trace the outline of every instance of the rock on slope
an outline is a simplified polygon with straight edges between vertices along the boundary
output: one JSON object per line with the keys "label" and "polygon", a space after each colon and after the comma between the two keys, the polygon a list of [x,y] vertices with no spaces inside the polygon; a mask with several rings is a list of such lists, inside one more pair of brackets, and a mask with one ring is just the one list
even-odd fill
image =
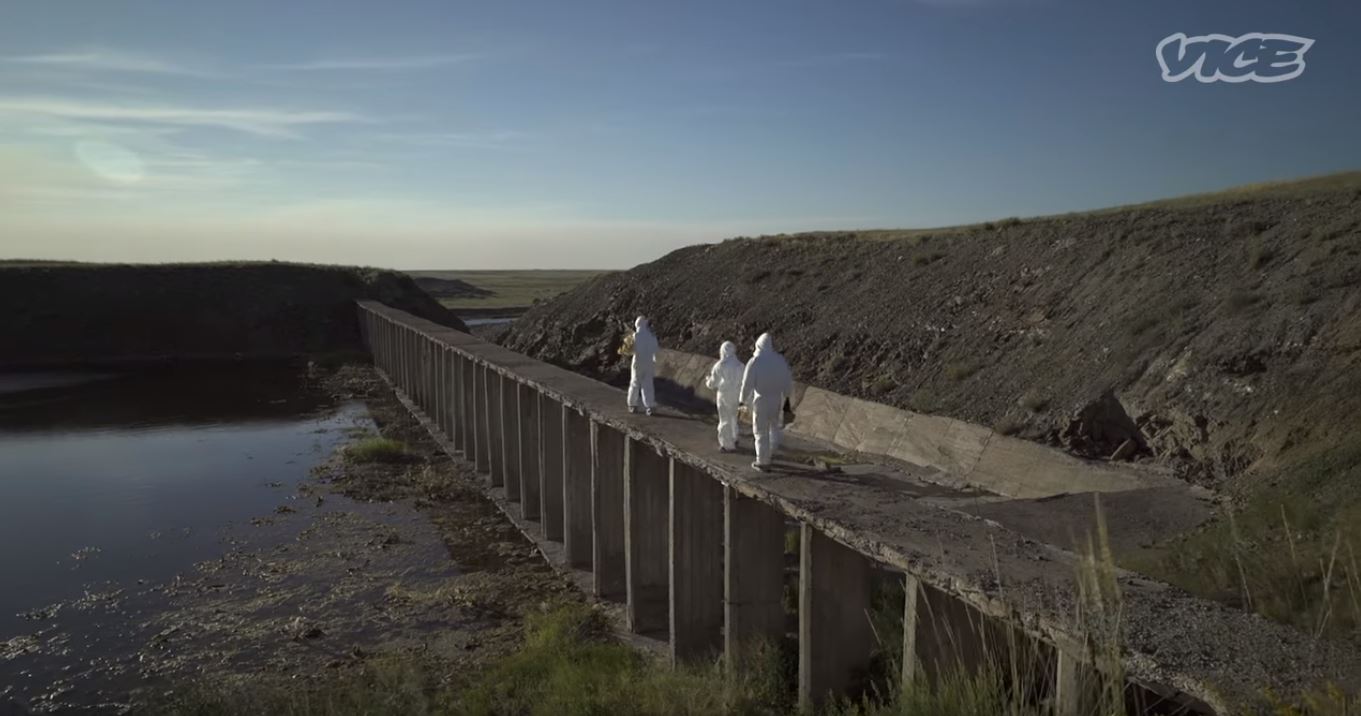
{"label": "rock on slope", "polygon": [[1189,479],[1218,486],[1252,466],[1346,436],[1353,439],[1361,425],[1361,173],[1099,212],[932,231],[811,234],[734,240],[685,248],[632,270],[600,277],[530,311],[501,339],[510,347],[558,364],[615,380],[625,368],[615,353],[627,322],[640,313],[650,316],[664,346],[713,355],[723,339],[737,340],[746,354],[758,333],[771,330],[800,380],[827,389],[909,409],[957,417],[1090,456],[1166,461]]}

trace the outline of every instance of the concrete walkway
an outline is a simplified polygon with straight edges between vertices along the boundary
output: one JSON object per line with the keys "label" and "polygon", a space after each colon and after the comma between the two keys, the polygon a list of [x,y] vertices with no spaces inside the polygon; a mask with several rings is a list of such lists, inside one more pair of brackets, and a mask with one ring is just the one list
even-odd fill
{"label": "concrete walkway", "polygon": [[[1115,492],[1077,492],[1030,499],[1013,498],[969,486],[962,481],[946,479],[937,471],[905,463],[883,456],[850,451],[830,442],[787,431],[770,475],[797,475],[826,482],[829,487],[850,483],[874,486],[898,497],[980,517],[1040,542],[1078,552],[1097,531],[1097,495],[1105,518],[1108,542],[1117,555],[1191,531],[1212,517],[1215,505],[1207,493],[1178,484]],[[660,420],[691,420],[717,426],[714,409],[688,395],[678,395],[674,385],[659,385],[658,397],[662,404],[652,418]],[[750,423],[741,423],[738,455],[755,457]],[[716,433],[713,450],[718,453]]]}

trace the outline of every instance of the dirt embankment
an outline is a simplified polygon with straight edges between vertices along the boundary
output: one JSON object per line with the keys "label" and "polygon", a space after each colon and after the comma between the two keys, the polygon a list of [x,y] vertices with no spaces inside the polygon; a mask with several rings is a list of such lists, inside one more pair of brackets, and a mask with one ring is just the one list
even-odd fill
{"label": "dirt embankment", "polygon": [[415,276],[413,281],[423,290],[431,296],[438,299],[486,298],[494,295],[493,291],[478,287],[460,279],[449,279],[426,276]]}
{"label": "dirt embankment", "polygon": [[541,359],[615,380],[625,368],[614,351],[634,315],[648,315],[665,347],[713,355],[723,339],[737,340],[745,358],[757,334],[770,330],[802,382],[878,402],[972,421],[1088,456],[1108,457],[1129,440],[1120,458],[1169,462],[1190,480],[1222,487],[1254,465],[1275,463],[1359,433],[1361,411],[1361,174],[1319,182],[1098,212],[934,231],[831,233],[740,239],[682,249],[630,271],[602,276],[528,312],[501,338],[506,345]]}
{"label": "dirt embankment", "polygon": [[370,298],[460,330],[467,330],[460,320],[419,288],[409,275],[378,269],[269,262],[146,265],[56,264],[0,264],[0,368],[170,358],[282,357],[358,350],[361,345],[354,300]]}

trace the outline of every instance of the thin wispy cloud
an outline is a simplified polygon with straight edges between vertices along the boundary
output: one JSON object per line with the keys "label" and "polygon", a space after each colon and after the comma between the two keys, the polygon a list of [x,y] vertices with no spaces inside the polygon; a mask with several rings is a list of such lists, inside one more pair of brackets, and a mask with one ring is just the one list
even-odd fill
{"label": "thin wispy cloud", "polygon": [[203,69],[192,67],[145,55],[120,51],[99,50],[95,51],[64,52],[0,57],[0,62],[6,65],[37,68],[74,70],[78,71],[201,77],[213,74]]}
{"label": "thin wispy cloud", "polygon": [[386,71],[431,69],[461,64],[481,58],[480,54],[460,54],[392,57],[346,58],[324,59],[295,63],[264,65],[265,69],[296,71]]}
{"label": "thin wispy cloud", "polygon": [[375,135],[377,140],[391,144],[433,147],[443,147],[473,149],[504,149],[515,148],[528,137],[526,133],[508,130],[480,132],[449,132],[386,134]]}
{"label": "thin wispy cloud", "polygon": [[204,108],[170,105],[143,105],[85,101],[77,99],[48,97],[0,97],[0,115],[15,115],[23,117],[38,117],[61,120],[144,124],[175,127],[209,127],[262,136],[285,137],[296,136],[298,130],[307,126],[364,123],[372,121],[354,113],[334,111],[305,111],[259,108]]}
{"label": "thin wispy cloud", "polygon": [[807,67],[830,66],[860,63],[885,61],[891,58],[890,54],[878,52],[840,52],[814,55],[807,57],[794,59],[779,63],[783,66],[790,67]]}

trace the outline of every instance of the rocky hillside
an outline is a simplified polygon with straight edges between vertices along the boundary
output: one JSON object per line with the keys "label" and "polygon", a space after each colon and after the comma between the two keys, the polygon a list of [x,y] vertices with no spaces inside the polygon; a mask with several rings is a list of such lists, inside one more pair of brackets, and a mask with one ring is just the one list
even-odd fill
{"label": "rocky hillside", "polygon": [[361,348],[355,299],[374,299],[460,330],[467,330],[460,320],[420,289],[410,277],[400,272],[363,268],[277,263],[238,263],[118,265],[29,262],[0,262],[0,368],[163,358],[280,357],[354,350]]}
{"label": "rocky hillside", "polygon": [[1270,465],[1361,432],[1361,173],[1095,212],[939,230],[783,235],[688,247],[626,272],[605,275],[528,312],[502,339],[510,347],[567,367],[616,380],[624,368],[614,351],[634,315],[649,315],[665,347],[715,355],[722,339],[737,340],[746,354],[759,332],[771,331],[802,382],[900,407],[968,420],[1093,457],[1109,457],[1129,439],[1119,458],[1162,461],[1193,481],[1223,487],[1253,466]]}

